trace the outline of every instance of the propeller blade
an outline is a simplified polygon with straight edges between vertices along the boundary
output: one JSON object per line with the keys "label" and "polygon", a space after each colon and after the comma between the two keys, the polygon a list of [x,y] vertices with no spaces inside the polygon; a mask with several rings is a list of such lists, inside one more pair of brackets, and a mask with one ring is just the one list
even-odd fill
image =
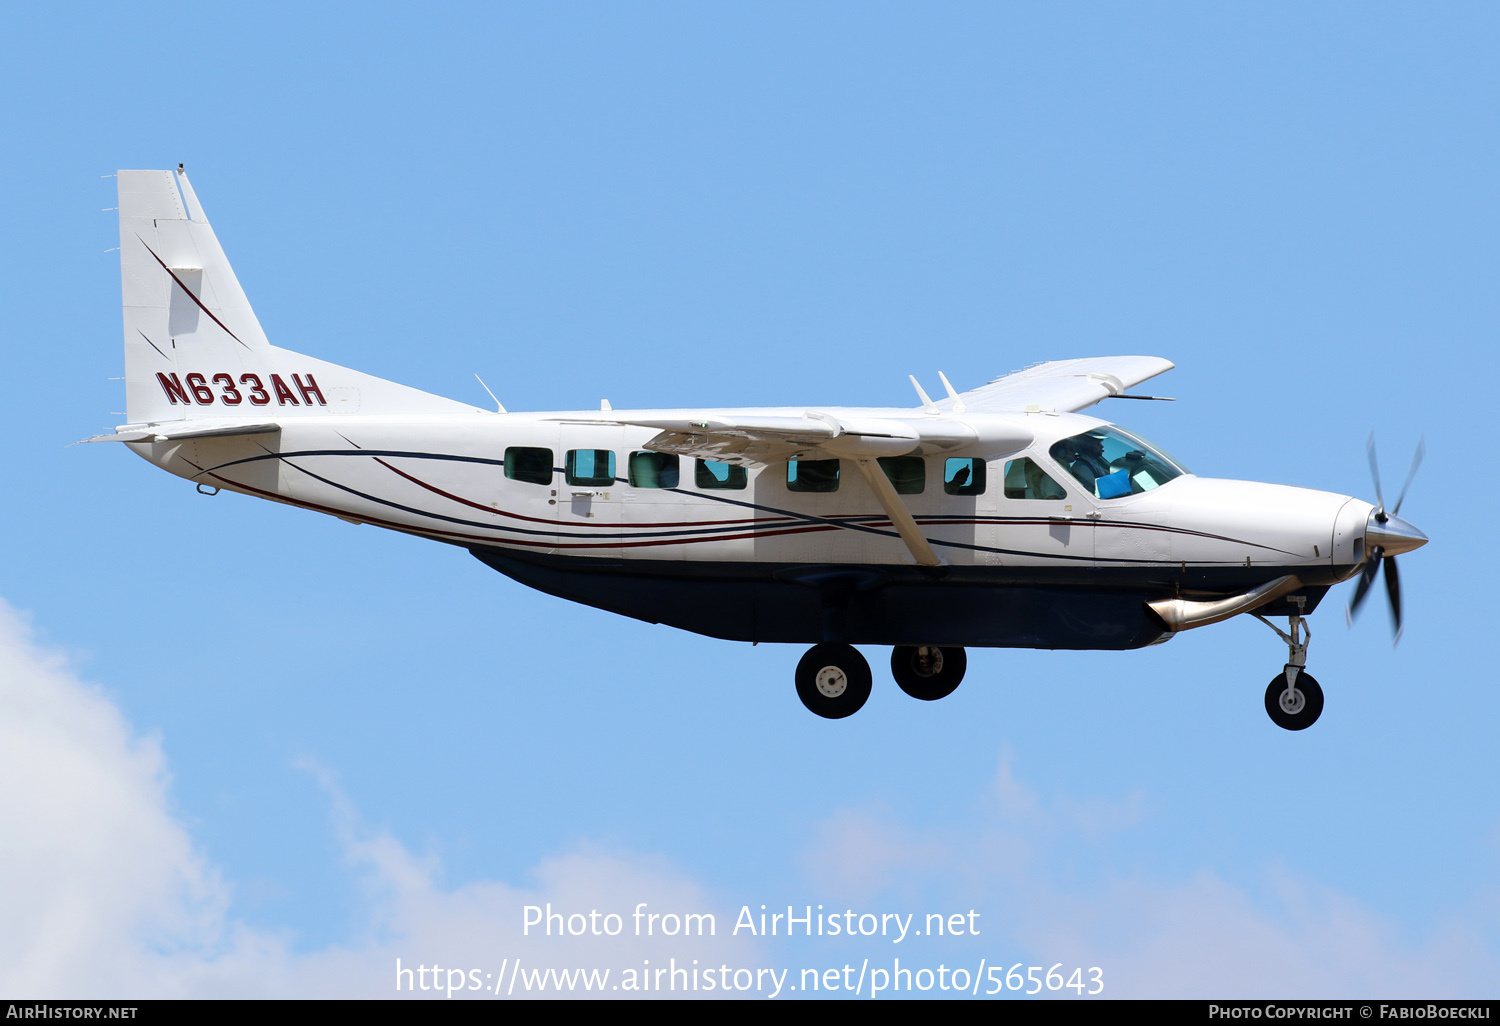
{"label": "propeller blade", "polygon": [[1346,611],[1346,619],[1351,623],[1365,599],[1381,563],[1380,550],[1376,549],[1371,552],[1362,573],[1353,598]]}
{"label": "propeller blade", "polygon": [[1377,496],[1377,519],[1383,522],[1385,517],[1383,499],[1380,480],[1374,435],[1372,431],[1367,442],[1367,452],[1371,471]]}
{"label": "propeller blade", "polygon": [[1392,615],[1395,634],[1395,642],[1399,642],[1402,632],[1401,598],[1399,577],[1395,557],[1391,556],[1382,560],[1387,591]]}
{"label": "propeller blade", "polygon": [[1419,443],[1415,451],[1412,463],[1405,483],[1399,495],[1391,515],[1398,515],[1408,489],[1415,475],[1425,456],[1425,439],[1419,439]]}

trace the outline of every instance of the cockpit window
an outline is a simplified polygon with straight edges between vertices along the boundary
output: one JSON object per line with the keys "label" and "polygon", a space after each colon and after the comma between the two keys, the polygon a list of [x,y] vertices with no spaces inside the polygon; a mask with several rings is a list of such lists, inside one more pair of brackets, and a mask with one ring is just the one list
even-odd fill
{"label": "cockpit window", "polygon": [[1108,499],[1145,492],[1188,472],[1170,457],[1141,440],[1113,426],[1104,426],[1062,440],[1052,445],[1048,454],[1097,498]]}

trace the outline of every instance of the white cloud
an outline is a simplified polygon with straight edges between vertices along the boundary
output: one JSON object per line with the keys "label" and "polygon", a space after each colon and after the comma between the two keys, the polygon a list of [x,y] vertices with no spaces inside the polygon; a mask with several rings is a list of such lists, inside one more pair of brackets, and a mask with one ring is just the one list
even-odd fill
{"label": "white cloud", "polygon": [[1076,902],[1071,910],[1036,923],[1032,932],[1036,950],[1067,948],[1110,968],[1114,996],[1237,997],[1245,998],[1348,997],[1415,998],[1484,996],[1492,992],[1497,965],[1474,930],[1456,923],[1417,943],[1402,938],[1392,924],[1347,896],[1285,871],[1269,870],[1271,897],[1259,901],[1206,870],[1182,881],[1118,881],[1088,905]]}
{"label": "white cloud", "polygon": [[[650,965],[760,967],[765,953],[756,942],[729,936],[735,910],[663,860],[588,848],[543,859],[524,886],[485,879],[445,889],[435,860],[417,857],[392,836],[366,831],[329,772],[309,764],[331,798],[335,830],[363,893],[364,924],[339,945],[298,953],[281,933],[248,928],[231,918],[231,888],[200,853],[171,807],[161,743],[136,735],[107,695],[75,678],[61,658],[38,649],[21,618],[0,601],[0,822],[7,824],[0,869],[0,991],[37,997],[394,996],[396,964],[459,969],[497,974],[520,957],[526,969],[584,967],[621,971]],[[804,869],[821,896],[910,905],[914,894],[987,909],[985,942],[1027,958],[1104,968],[1108,996],[1474,996],[1491,992],[1500,965],[1485,943],[1495,926],[1493,905],[1476,900],[1469,915],[1414,939],[1362,904],[1303,876],[1270,866],[1256,895],[1205,869],[1169,880],[1111,867],[1109,844],[1147,818],[1150,802],[1139,792],[1114,800],[1043,795],[1018,775],[1008,752],[970,818],[946,827],[913,827],[885,807],[839,810],[812,837]],[[521,938],[521,908],[549,903],[563,914],[614,911],[622,915],[620,937]],[[630,911],[642,900],[651,912],[715,912],[718,936],[702,940],[631,937]]]}
{"label": "white cloud", "polygon": [[116,707],[102,694],[71,677],[61,658],[36,651],[21,618],[0,602],[0,815],[9,837],[0,850],[0,989],[15,995],[160,992],[171,983],[156,971],[182,947],[210,948],[220,940],[227,892],[168,809],[166,776],[159,741],[135,737]]}
{"label": "white cloud", "polygon": [[1174,880],[1111,868],[1107,841],[1144,821],[1147,796],[1134,791],[1118,801],[1043,796],[1016,774],[1011,753],[1005,751],[990,792],[966,822],[920,835],[884,808],[840,810],[823,824],[806,859],[810,866],[826,865],[843,856],[852,868],[847,876],[826,872],[820,881],[835,896],[870,901],[900,899],[905,880],[942,881],[940,892],[927,898],[988,909],[986,950],[1009,949],[1018,958],[1104,969],[1107,997],[1470,997],[1491,995],[1500,963],[1487,945],[1482,911],[1413,939],[1352,898],[1280,867],[1267,866],[1259,899],[1206,868]]}
{"label": "white cloud", "polygon": [[827,896],[861,901],[874,895],[898,890],[900,882],[949,861],[949,850],[940,838],[924,837],[898,821],[890,811],[882,807],[874,810],[841,810],[819,828],[817,838],[804,861],[805,872],[813,886]]}
{"label": "white cloud", "polygon": [[[230,891],[170,809],[167,774],[159,740],[135,736],[116,706],[100,690],[78,681],[61,657],[39,650],[22,619],[0,600],[0,822],[7,824],[0,870],[0,991],[32,997],[394,996],[397,958],[407,967],[448,968],[479,971],[455,982],[472,985],[522,959],[523,968],[611,968],[613,985],[623,969],[691,967],[691,963],[755,967],[756,943],[727,936],[734,924],[699,886],[663,861],[590,849],[545,859],[534,869],[534,887],[484,880],[445,890],[438,885],[436,863],[416,857],[390,835],[366,833],[330,773],[309,765],[333,799],[335,825],[349,862],[364,887],[366,926],[345,943],[312,953],[295,953],[282,935],[247,928],[229,918]],[[556,912],[619,912],[619,937],[522,938],[522,908],[550,903]],[[633,937],[632,911],[639,901],[657,913],[718,912],[715,938]],[[514,993],[530,996],[522,975]]]}

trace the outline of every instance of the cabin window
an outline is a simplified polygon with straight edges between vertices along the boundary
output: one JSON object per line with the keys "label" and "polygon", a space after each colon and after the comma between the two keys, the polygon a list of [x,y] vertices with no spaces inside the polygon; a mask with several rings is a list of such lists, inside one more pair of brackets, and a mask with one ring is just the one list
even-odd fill
{"label": "cabin window", "polygon": [[1188,472],[1170,457],[1141,440],[1113,426],[1102,427],[1060,440],[1050,447],[1049,454],[1093,495],[1103,500],[1145,492]]}
{"label": "cabin window", "polygon": [[695,467],[695,483],[698,488],[705,490],[741,490],[746,488],[748,476],[745,467],[718,461],[697,459]]}
{"label": "cabin window", "polygon": [[980,458],[950,458],[945,461],[944,470],[944,491],[951,495],[974,496],[983,494],[986,488],[986,463]]}
{"label": "cabin window", "polygon": [[1005,466],[1004,494],[1007,499],[1066,499],[1066,492],[1030,458],[1007,461]]}
{"label": "cabin window", "polygon": [[630,486],[641,488],[676,488],[679,483],[679,459],[678,455],[649,451],[635,451],[630,454],[628,466],[628,478]]}
{"label": "cabin window", "polygon": [[835,492],[839,487],[839,459],[827,460],[790,460],[787,465],[787,486],[789,491],[798,492]]}
{"label": "cabin window", "polygon": [[542,485],[550,485],[553,479],[554,457],[553,450],[546,448],[522,447],[508,447],[504,454],[504,470],[506,478]]}
{"label": "cabin window", "polygon": [[925,488],[925,460],[919,456],[904,456],[900,457],[881,457],[877,461],[898,494],[921,494]]}
{"label": "cabin window", "polygon": [[565,463],[565,477],[568,485],[599,486],[609,486],[615,482],[615,455],[611,450],[582,449],[567,451]]}

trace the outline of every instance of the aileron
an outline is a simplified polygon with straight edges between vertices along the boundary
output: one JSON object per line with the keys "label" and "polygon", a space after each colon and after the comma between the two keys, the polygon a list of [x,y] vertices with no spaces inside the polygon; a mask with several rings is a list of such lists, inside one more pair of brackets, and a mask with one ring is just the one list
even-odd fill
{"label": "aileron", "polygon": [[1128,389],[1172,369],[1175,364],[1163,358],[1143,356],[1115,356],[1046,362],[1002,377],[985,385],[938,403],[939,409],[952,410],[956,404],[974,412],[1077,412],[1110,397],[1122,395]]}

